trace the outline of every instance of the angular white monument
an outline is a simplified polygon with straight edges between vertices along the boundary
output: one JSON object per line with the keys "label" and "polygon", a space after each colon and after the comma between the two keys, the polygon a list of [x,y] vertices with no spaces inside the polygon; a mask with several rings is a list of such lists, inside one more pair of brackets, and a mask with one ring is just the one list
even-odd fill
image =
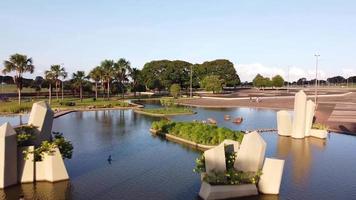
{"label": "angular white monument", "polygon": [[255,184],[251,184],[233,185],[211,185],[208,183],[204,182],[203,181],[200,189],[199,194],[199,195],[202,199],[206,200],[223,199],[227,199],[240,197],[247,196],[257,195],[258,193],[257,189]]}
{"label": "angular white monument", "polygon": [[306,107],[306,103],[307,97],[305,93],[302,90],[295,94],[294,109],[293,125],[292,130],[292,137],[295,138],[304,138],[305,136],[305,127]]}
{"label": "angular white monument", "polygon": [[266,158],[262,169],[262,174],[258,183],[258,188],[261,193],[268,194],[279,194],[280,187],[283,173],[284,163],[286,161],[278,159]]}
{"label": "angular white monument", "polygon": [[322,139],[326,139],[328,134],[327,130],[311,129],[309,133],[310,133],[310,137],[311,136]]}
{"label": "angular white monument", "polygon": [[0,187],[1,189],[11,185],[17,184],[17,136],[15,131],[11,126],[9,123],[4,123],[0,128]]}
{"label": "angular white monument", "polygon": [[31,152],[27,155],[27,159],[25,159],[25,154],[24,156],[23,151],[32,151],[34,150],[34,146],[28,146],[26,147],[19,147],[18,150],[18,164],[17,168],[18,172],[18,181],[21,183],[25,183],[34,182],[35,170],[35,165],[34,156]]}
{"label": "angular white monument", "polygon": [[292,132],[292,121],[291,116],[289,112],[285,110],[282,110],[277,112],[277,126],[278,134],[284,136],[291,136]]}
{"label": "angular white monument", "polygon": [[36,162],[36,181],[44,181],[55,182],[69,179],[69,177],[65,166],[61,155],[58,148],[57,147],[53,153],[46,154],[43,156],[43,160],[39,162]]}
{"label": "angular white monument", "polygon": [[236,159],[235,158],[234,168],[245,172],[256,172],[262,168],[263,161],[265,156],[266,144],[266,143],[260,135],[255,131],[244,135],[239,151],[238,151]]}
{"label": "angular white monument", "polygon": [[315,110],[315,104],[312,100],[308,100],[306,104],[306,108],[305,125],[305,137],[310,136],[310,131],[312,127],[313,123],[314,116]]}
{"label": "angular white monument", "polygon": [[30,125],[31,125],[35,126],[37,130],[36,137],[35,146],[41,145],[42,141],[49,140],[51,139],[51,133],[54,113],[50,107],[46,102],[42,101],[41,102],[37,102],[33,104],[29,118],[28,123]]}
{"label": "angular white monument", "polygon": [[225,152],[225,148],[224,145],[219,145],[215,147],[204,152],[206,173],[207,172],[209,174],[216,172],[225,172],[226,170]]}

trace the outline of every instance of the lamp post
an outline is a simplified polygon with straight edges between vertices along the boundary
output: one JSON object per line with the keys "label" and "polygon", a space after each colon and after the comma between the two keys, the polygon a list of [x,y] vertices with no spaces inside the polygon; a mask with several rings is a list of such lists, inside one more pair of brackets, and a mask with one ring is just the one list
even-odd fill
{"label": "lamp post", "polygon": [[190,98],[192,98],[192,77],[193,69],[193,65],[191,65],[191,68],[190,73],[191,71],[190,76]]}
{"label": "lamp post", "polygon": [[315,54],[314,56],[316,57],[316,67],[315,82],[315,103],[317,106],[317,95],[318,81],[318,60],[320,56],[319,54]]}
{"label": "lamp post", "polygon": [[288,65],[288,73],[287,80],[288,78],[287,83],[287,93],[289,93],[289,81],[290,83],[289,76],[290,72],[290,68]]}

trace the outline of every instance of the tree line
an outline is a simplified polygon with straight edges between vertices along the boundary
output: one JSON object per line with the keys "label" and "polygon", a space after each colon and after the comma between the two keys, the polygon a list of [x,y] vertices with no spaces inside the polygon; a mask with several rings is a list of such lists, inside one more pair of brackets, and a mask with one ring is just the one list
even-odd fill
{"label": "tree line", "polygon": [[[9,59],[4,61],[4,69],[2,71],[5,75],[14,71],[13,83],[17,86],[19,104],[21,104],[21,91],[24,86],[34,87],[38,92],[43,88],[48,88],[50,102],[52,98],[52,91],[54,90],[56,99],[64,98],[64,91],[71,90],[79,93],[80,100],[83,100],[83,91],[91,92],[95,92],[95,98],[98,98],[99,92],[105,97],[109,99],[111,94],[120,94],[124,99],[126,91],[130,90],[136,97],[136,92],[142,92],[148,90],[157,90],[174,91],[174,93],[180,92],[181,88],[187,90],[191,84],[193,88],[203,87],[208,90],[215,92],[221,91],[223,86],[235,87],[240,84],[240,80],[233,65],[229,60],[221,59],[205,62],[201,64],[193,64],[185,61],[177,60],[172,61],[168,60],[159,60],[146,63],[141,70],[137,68],[131,67],[131,63],[127,60],[123,58],[116,60],[107,59],[102,61],[99,65],[95,67],[87,74],[83,71],[74,72],[71,77],[62,65],[55,64],[50,66],[45,72],[43,76],[36,76],[35,80],[22,78],[24,73],[33,73],[35,68],[32,58],[25,55],[17,54],[9,56]],[[2,81],[12,82],[8,76],[3,76]],[[69,77],[69,80],[64,80]]]}

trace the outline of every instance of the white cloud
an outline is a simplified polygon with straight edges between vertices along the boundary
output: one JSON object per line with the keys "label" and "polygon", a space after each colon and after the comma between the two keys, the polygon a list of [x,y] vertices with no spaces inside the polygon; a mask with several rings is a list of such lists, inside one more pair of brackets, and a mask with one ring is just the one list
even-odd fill
{"label": "white cloud", "polygon": [[[272,77],[276,75],[280,75],[286,80],[288,80],[288,68],[286,67],[271,67],[258,63],[254,63],[250,64],[238,64],[236,67],[237,72],[240,77],[241,81],[252,81],[253,79],[258,73],[262,75],[268,77]],[[304,77],[308,79],[314,79],[315,77],[315,70],[311,69],[306,70],[300,67],[296,67],[294,66],[289,68],[289,80],[291,81],[295,81],[299,79],[300,78]],[[323,70],[319,70],[318,73],[318,79],[325,79],[333,75],[328,76],[328,74]]]}

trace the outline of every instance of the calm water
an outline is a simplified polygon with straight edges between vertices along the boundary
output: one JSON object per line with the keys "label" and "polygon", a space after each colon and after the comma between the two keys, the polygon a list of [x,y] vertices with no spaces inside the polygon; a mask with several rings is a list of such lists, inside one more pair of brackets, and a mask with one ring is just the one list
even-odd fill
{"label": "calm water", "polygon": [[[200,187],[199,175],[192,172],[195,158],[201,153],[180,145],[151,136],[148,130],[152,121],[160,119],[136,114],[130,110],[123,111],[97,111],[72,113],[54,120],[54,131],[61,131],[74,144],[74,154],[71,160],[65,161],[71,180],[54,184],[48,183],[25,184],[8,188],[0,191],[0,198],[15,199],[23,193],[27,199],[169,199],[198,199],[197,195]],[[297,141],[287,137],[278,137],[274,132],[262,134],[267,143],[267,156],[280,158],[286,160],[280,195],[262,195],[247,199],[356,199],[356,137],[336,134],[330,134],[330,138],[326,141],[312,138]],[[275,111],[258,109],[239,108],[235,109],[196,109],[198,115],[173,117],[172,120],[187,121],[212,117],[217,119],[220,125],[235,129],[272,128],[276,127]],[[233,116],[243,116],[245,120],[240,126],[223,120],[224,113]],[[106,159],[112,154],[113,161],[110,165]],[[8,118],[0,118],[3,122]],[[16,119],[11,118],[16,124]]]}

